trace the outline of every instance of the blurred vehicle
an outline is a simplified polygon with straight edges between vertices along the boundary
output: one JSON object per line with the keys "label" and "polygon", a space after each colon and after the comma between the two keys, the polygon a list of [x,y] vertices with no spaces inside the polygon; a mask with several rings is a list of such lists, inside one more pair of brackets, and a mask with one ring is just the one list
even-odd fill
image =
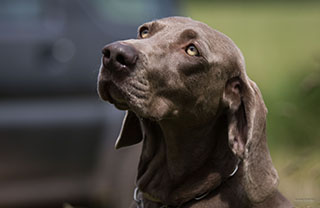
{"label": "blurred vehicle", "polygon": [[137,163],[139,146],[115,152],[113,147],[121,124],[123,113],[100,101],[96,92],[96,79],[100,65],[101,49],[105,44],[117,40],[136,37],[137,26],[146,21],[176,14],[179,5],[176,1],[164,0],[128,0],[124,1],[106,0],[0,0],[0,207],[62,207],[63,203],[84,207],[126,207],[131,200]]}

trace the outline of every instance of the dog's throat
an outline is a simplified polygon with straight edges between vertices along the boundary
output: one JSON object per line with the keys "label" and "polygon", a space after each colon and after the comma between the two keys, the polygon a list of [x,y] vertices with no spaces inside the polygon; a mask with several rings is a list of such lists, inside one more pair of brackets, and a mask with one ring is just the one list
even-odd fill
{"label": "dog's throat", "polygon": [[[141,155],[138,170],[137,185],[141,191],[147,193],[168,205],[178,205],[216,188],[232,173],[237,162],[237,160],[228,147],[227,130],[226,122],[223,119],[214,125],[209,126],[201,130],[197,129],[196,132],[201,131],[201,135],[190,131],[181,131],[180,136],[170,135],[170,130],[163,128],[166,128],[156,122],[144,119],[142,123],[143,129],[145,136]],[[198,134],[202,138],[196,138]],[[169,135],[162,133],[169,132]],[[174,132],[179,132],[177,128]],[[219,132],[214,130],[219,128]]]}
{"label": "dog's throat", "polygon": [[[145,200],[146,200],[153,203],[160,204],[162,208],[163,207],[173,207],[173,206],[165,204],[159,199],[145,192],[141,192],[140,194],[140,191],[138,187],[136,187],[134,191],[133,200],[137,203],[138,207],[137,205],[138,208],[143,207],[145,207],[144,202],[145,204]],[[201,194],[200,194],[193,198],[188,201],[182,202],[179,203],[178,207],[180,207],[184,204],[186,204],[193,201],[199,201],[205,198],[212,193],[215,189],[213,189]],[[239,160],[235,167],[235,168],[228,178],[225,179],[222,183],[229,179],[230,178],[235,175],[238,170],[240,162],[240,160]]]}

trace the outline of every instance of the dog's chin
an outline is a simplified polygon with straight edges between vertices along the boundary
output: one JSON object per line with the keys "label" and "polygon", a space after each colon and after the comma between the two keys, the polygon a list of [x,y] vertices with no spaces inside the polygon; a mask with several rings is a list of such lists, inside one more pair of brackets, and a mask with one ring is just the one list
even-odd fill
{"label": "dog's chin", "polygon": [[123,100],[125,99],[118,99],[119,97],[118,95],[117,98],[116,98],[109,94],[107,99],[103,99],[106,101],[114,105],[117,109],[122,110],[128,110],[130,109],[128,104]]}
{"label": "dog's chin", "polygon": [[130,109],[128,105],[125,103],[114,103],[114,105],[117,109],[122,110],[129,110]]}
{"label": "dog's chin", "polygon": [[114,105],[117,109],[122,110],[130,110],[134,112],[139,117],[151,120],[158,121],[165,119],[171,119],[175,117],[177,112],[171,108],[170,101],[162,97],[155,97],[149,100],[153,100],[151,103],[147,102],[143,98],[135,96],[136,97],[130,96],[124,91],[120,88],[116,86],[113,82],[109,81],[103,81],[99,82],[98,89],[99,96],[104,100]]}
{"label": "dog's chin", "polygon": [[100,82],[98,86],[98,93],[101,99],[110,103],[114,105],[117,109],[122,110],[129,110],[129,107],[125,99],[123,94],[119,88],[118,88],[113,84],[109,82]]}

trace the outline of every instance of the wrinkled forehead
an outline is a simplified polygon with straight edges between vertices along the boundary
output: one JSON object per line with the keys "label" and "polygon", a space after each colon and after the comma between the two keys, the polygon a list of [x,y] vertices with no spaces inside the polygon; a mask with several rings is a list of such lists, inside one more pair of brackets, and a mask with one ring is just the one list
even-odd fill
{"label": "wrinkled forehead", "polygon": [[178,27],[182,27],[187,26],[195,27],[195,26],[200,28],[203,27],[208,27],[209,30],[211,28],[209,27],[203,23],[194,20],[188,17],[166,17],[168,18],[164,18],[149,22],[149,23],[153,24],[154,23],[162,25],[165,25],[170,28]]}
{"label": "wrinkled forehead", "polygon": [[210,36],[214,35],[215,31],[211,28],[205,24],[201,22],[190,19],[192,18],[182,17],[168,17],[166,18],[165,18],[149,22],[146,23],[140,26],[139,29],[145,26],[146,26],[155,30],[156,30],[173,34],[177,33],[181,33],[185,30],[192,29],[200,36],[204,39],[209,39]]}
{"label": "wrinkled forehead", "polygon": [[243,57],[240,51],[230,38],[218,31],[213,29],[206,24],[186,17],[169,17],[149,22],[144,24],[139,27],[138,32],[142,27],[147,27],[151,29],[160,33],[163,38],[169,41],[179,41],[179,39],[184,38],[188,39],[188,38],[197,40],[201,45],[202,49],[206,49],[206,52],[216,56],[211,58],[218,59],[223,57],[220,56],[237,56]]}

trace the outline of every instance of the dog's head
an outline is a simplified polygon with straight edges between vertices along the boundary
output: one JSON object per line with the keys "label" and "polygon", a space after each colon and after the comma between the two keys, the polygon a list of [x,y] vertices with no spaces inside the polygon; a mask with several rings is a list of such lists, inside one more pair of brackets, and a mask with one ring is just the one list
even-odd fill
{"label": "dog's head", "polygon": [[[103,48],[103,56],[98,81],[98,91],[101,98],[114,104],[118,109],[129,110],[124,121],[121,134],[117,141],[116,148],[134,144],[142,140],[139,119],[144,118],[160,121],[168,119],[177,119],[185,122],[198,123],[210,121],[222,112],[226,113],[229,118],[229,129],[228,136],[230,147],[235,154],[244,161],[244,167],[247,173],[246,185],[249,197],[254,201],[260,201],[273,190],[277,183],[277,175],[272,165],[265,141],[265,129],[266,109],[259,90],[255,84],[246,75],[244,59],[240,51],[230,38],[202,23],[189,18],[177,17],[170,17],[143,24],[138,31],[138,38],[111,43]],[[255,175],[258,171],[260,175]]]}
{"label": "dog's head", "polygon": [[169,119],[185,117],[202,119],[206,116],[214,116],[219,106],[227,80],[240,75],[240,71],[234,67],[243,61],[240,53],[229,38],[204,24],[187,18],[176,17],[163,19],[143,24],[139,29],[137,39],[126,40],[112,43],[104,47],[99,79],[99,93],[102,98],[112,103],[120,109],[133,111],[139,116],[156,120]]}

